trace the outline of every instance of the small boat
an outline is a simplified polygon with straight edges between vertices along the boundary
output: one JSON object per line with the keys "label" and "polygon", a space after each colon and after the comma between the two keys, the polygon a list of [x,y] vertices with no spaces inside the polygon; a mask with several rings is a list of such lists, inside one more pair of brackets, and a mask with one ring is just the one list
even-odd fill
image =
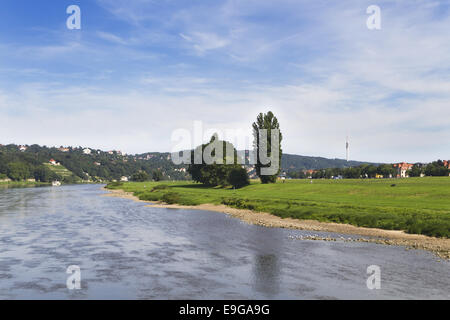
{"label": "small boat", "polygon": [[53,181],[52,184],[53,187],[56,187],[61,186],[61,182],[57,181]]}

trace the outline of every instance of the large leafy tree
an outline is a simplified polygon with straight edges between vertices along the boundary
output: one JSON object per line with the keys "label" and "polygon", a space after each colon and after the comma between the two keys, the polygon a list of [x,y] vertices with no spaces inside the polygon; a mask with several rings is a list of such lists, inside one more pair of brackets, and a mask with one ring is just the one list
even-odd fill
{"label": "large leafy tree", "polygon": [[149,180],[150,178],[147,172],[143,171],[139,171],[131,176],[131,180],[137,182],[144,182]]}
{"label": "large leafy tree", "polygon": [[[257,116],[257,120],[253,124],[254,146],[255,151],[256,155],[256,166],[255,164],[256,173],[260,179],[262,183],[275,183],[279,174],[281,170],[281,165],[282,151],[281,147],[282,135],[280,130],[279,137],[279,146],[278,144],[279,152],[279,156],[278,169],[276,173],[272,175],[265,175],[261,173],[261,169],[266,167],[270,167],[275,164],[270,163],[268,164],[264,164],[260,156],[260,151],[265,143],[267,147],[267,155],[270,159],[274,150],[272,149],[277,147],[275,144],[272,148],[272,130],[276,129],[279,130],[280,126],[277,119],[271,111],[266,114],[261,113]],[[260,141],[260,133],[261,128],[267,130],[267,141]]]}
{"label": "large leafy tree", "polygon": [[[225,186],[230,184],[229,178],[231,171],[241,168],[237,161],[237,151],[231,143],[225,141],[219,140],[217,135],[213,135],[209,143],[199,146],[194,150],[192,150],[192,155],[191,159],[195,159],[195,154],[202,155],[201,163],[194,163],[189,166],[188,171],[191,175],[193,180],[208,186]],[[223,156],[222,161],[218,161],[211,164],[206,163],[204,155],[206,150],[213,146],[213,144],[222,147]],[[214,148],[210,155],[214,157],[216,156],[216,151]],[[232,156],[227,155],[227,150],[232,150]]]}

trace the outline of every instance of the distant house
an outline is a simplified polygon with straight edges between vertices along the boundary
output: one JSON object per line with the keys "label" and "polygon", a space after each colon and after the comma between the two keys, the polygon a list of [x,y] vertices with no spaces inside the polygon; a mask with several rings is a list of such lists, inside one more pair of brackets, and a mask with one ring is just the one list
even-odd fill
{"label": "distant house", "polygon": [[122,176],[120,180],[122,182],[128,182],[128,177]]}
{"label": "distant house", "polygon": [[397,169],[397,178],[405,178],[409,177],[408,172],[413,166],[415,165],[403,162],[401,163],[393,164],[393,167]]}
{"label": "distant house", "polygon": [[444,166],[448,168],[449,170],[450,168],[450,160],[444,160],[443,162]]}
{"label": "distant house", "polygon": [[83,153],[87,155],[90,155],[92,151],[90,150],[92,149],[87,148],[85,149],[83,149]]}
{"label": "distant house", "polygon": [[318,170],[305,170],[303,171],[304,173],[307,177],[308,178],[310,179],[314,173],[318,172]]}
{"label": "distant house", "polygon": [[97,162],[94,162],[94,165],[99,166],[101,166],[101,163]]}
{"label": "distant house", "polygon": [[54,166],[58,166],[61,164],[55,161],[57,160],[51,159],[50,159],[49,162],[49,164]]}
{"label": "distant house", "polygon": [[29,148],[25,146],[20,145],[22,146],[19,146],[19,150],[22,152],[24,152]]}
{"label": "distant house", "polygon": [[70,149],[68,148],[61,147],[57,149],[61,152],[64,152],[65,153],[70,151]]}

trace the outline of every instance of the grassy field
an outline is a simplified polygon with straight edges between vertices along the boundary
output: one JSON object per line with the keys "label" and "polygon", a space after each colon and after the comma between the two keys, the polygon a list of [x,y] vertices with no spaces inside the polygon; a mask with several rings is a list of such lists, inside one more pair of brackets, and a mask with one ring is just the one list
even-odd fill
{"label": "grassy field", "polygon": [[114,184],[107,186],[112,189],[121,189],[132,192],[142,200],[157,201],[187,205],[196,205],[205,203],[222,204],[237,208],[268,212],[283,218],[311,219],[326,222],[348,223],[353,225],[394,230],[403,230],[410,233],[450,238],[450,177],[365,180],[314,180],[312,184],[309,180],[288,180],[284,183],[264,185],[254,181],[250,186],[237,190],[226,188],[208,188],[189,182],[154,182]]}
{"label": "grassy field", "polygon": [[44,186],[47,185],[51,185],[48,183],[35,182],[19,181],[20,182],[14,181],[10,181],[6,182],[0,181],[0,187],[4,186],[7,187],[20,187],[35,186],[40,185]]}
{"label": "grassy field", "polygon": [[55,173],[64,178],[66,177],[70,177],[72,174],[72,172],[68,170],[68,169],[61,165],[57,166],[55,166],[51,165],[47,163],[43,165],[47,166],[46,167]]}

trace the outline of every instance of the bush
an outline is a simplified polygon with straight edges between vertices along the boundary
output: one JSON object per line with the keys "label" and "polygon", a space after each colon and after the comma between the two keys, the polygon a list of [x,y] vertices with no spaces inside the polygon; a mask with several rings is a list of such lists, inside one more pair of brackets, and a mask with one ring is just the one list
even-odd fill
{"label": "bush", "polygon": [[159,194],[155,193],[152,193],[147,192],[143,193],[138,193],[140,194],[135,193],[135,194],[140,200],[149,201],[160,201],[161,199]]}
{"label": "bush", "polygon": [[236,189],[237,189],[241,188],[250,184],[249,178],[247,173],[245,169],[241,167],[239,168],[235,168],[230,171],[228,177],[228,182]]}
{"label": "bush", "polygon": [[169,188],[167,187],[169,186],[165,185],[161,184],[163,185],[158,185],[152,188],[152,192],[160,190],[164,190]]}
{"label": "bush", "polygon": [[256,208],[255,204],[250,201],[246,199],[234,198],[223,198],[221,202],[222,204],[240,209],[242,209],[255,210]]}
{"label": "bush", "polygon": [[180,195],[178,193],[174,192],[169,192],[165,194],[161,197],[162,201],[168,204],[172,204],[179,203],[180,199]]}
{"label": "bush", "polygon": [[115,188],[123,186],[123,182],[112,182],[108,184],[107,184],[106,188]]}

